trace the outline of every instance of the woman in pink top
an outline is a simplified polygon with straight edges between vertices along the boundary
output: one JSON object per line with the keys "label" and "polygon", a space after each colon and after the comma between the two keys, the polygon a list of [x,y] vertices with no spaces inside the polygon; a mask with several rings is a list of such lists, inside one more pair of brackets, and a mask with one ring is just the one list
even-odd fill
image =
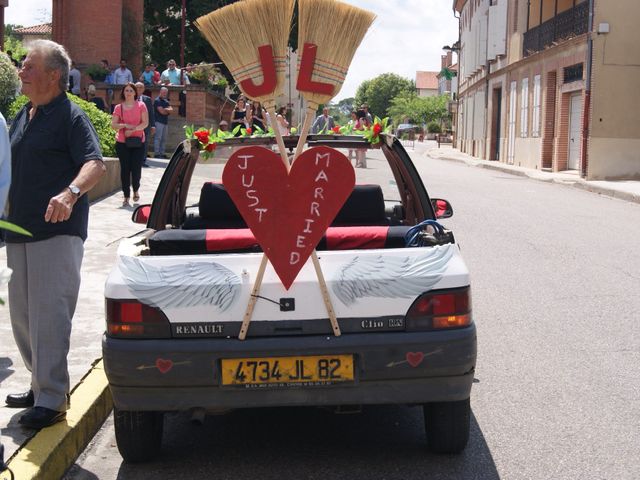
{"label": "woman in pink top", "polygon": [[138,203],[142,163],[144,159],[144,145],[145,139],[144,130],[148,124],[148,112],[144,103],[138,100],[138,96],[134,83],[127,83],[122,88],[120,96],[122,102],[116,106],[113,113],[111,126],[116,132],[116,152],[120,161],[122,190],[124,195],[123,206],[129,206],[130,190],[133,186],[133,201]]}

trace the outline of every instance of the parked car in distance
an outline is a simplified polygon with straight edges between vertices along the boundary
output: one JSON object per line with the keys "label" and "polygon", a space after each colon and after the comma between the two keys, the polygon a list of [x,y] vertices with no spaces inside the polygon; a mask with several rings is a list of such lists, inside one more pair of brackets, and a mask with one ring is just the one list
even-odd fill
{"label": "parked car in distance", "polygon": [[407,138],[412,139],[419,137],[420,135],[424,135],[424,129],[422,126],[413,124],[405,123],[407,124],[399,124],[396,130],[396,136],[401,139]]}

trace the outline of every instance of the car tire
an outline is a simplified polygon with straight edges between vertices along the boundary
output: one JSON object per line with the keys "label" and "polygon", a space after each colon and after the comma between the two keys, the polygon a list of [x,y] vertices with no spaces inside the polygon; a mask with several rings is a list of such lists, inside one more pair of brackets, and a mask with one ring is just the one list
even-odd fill
{"label": "car tire", "polygon": [[468,442],[470,426],[470,398],[461,401],[428,403],[423,406],[426,436],[429,450],[435,453],[448,454],[457,454],[464,450]]}
{"label": "car tire", "polygon": [[114,407],[114,423],[117,446],[122,458],[128,463],[135,463],[147,461],[155,457],[160,451],[162,439],[163,423],[163,413],[159,412],[139,411],[121,411]]}

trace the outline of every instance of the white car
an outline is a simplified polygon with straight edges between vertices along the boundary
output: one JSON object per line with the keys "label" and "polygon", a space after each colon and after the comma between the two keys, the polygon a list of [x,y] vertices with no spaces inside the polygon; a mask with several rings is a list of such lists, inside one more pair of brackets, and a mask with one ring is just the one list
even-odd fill
{"label": "white car", "polygon": [[[124,459],[130,462],[149,460],[161,450],[163,412],[190,411],[200,414],[223,409],[289,406],[346,406],[380,404],[423,404],[428,446],[434,452],[455,453],[465,449],[469,435],[470,397],[476,360],[476,328],[472,318],[469,273],[452,233],[435,221],[453,214],[447,200],[431,199],[409,157],[396,137],[383,135],[382,149],[389,177],[379,184],[358,183],[316,248],[330,297],[342,335],[334,336],[312,263],[307,262],[288,291],[271,267],[266,270],[246,340],[237,339],[262,257],[261,249],[222,184],[208,181],[193,187],[200,190],[198,205],[187,206],[187,194],[199,153],[184,141],[173,155],[151,205],[137,208],[133,218],[148,228],[121,243],[117,261],[105,285],[107,329],[103,340],[104,363],[113,398],[117,445]],[[309,144],[345,149],[371,148],[363,137],[310,137]],[[230,140],[268,146],[275,141],[270,138]]]}

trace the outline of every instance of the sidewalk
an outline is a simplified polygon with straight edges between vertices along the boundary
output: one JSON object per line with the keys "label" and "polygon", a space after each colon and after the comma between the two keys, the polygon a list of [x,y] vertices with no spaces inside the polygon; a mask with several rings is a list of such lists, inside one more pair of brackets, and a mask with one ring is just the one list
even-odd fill
{"label": "sidewalk", "polygon": [[436,159],[461,162],[471,166],[490,169],[520,176],[526,176],[535,180],[557,183],[631,202],[640,203],[640,181],[627,180],[613,181],[588,181],[580,177],[577,171],[549,172],[515,166],[496,161],[482,160],[471,156],[449,146],[442,146],[438,148],[436,142],[426,142],[422,143],[416,142],[415,147],[415,152]]}
{"label": "sidewalk", "polygon": [[[102,357],[101,340],[105,328],[104,311],[104,284],[108,273],[114,265],[116,252],[120,239],[142,230],[144,226],[131,222],[132,207],[122,209],[122,193],[116,192],[93,203],[90,208],[89,237],[85,244],[85,251],[82,268],[82,282],[73,324],[70,350],[68,358],[70,378],[72,389],[71,409],[67,414],[67,421],[45,429],[22,450],[26,462],[47,472],[43,478],[58,478],[49,462],[60,460],[43,458],[47,451],[57,451],[55,457],[75,458],[82,450],[83,442],[90,440],[110,409],[110,396],[106,394],[106,380],[99,364],[92,370],[92,374],[85,377],[96,361]],[[9,320],[9,308],[0,305],[0,425],[1,441],[5,448],[5,461],[11,457],[35,432],[19,427],[18,420],[23,410],[4,407],[4,400],[7,394],[26,391],[30,384],[30,375],[24,366],[14,341]],[[150,159],[151,168],[143,168],[140,192],[142,203],[150,203],[166,163]],[[16,478],[39,478],[30,468],[16,473]],[[6,265],[6,248],[0,248],[0,265]],[[6,285],[0,289],[0,298],[8,299]],[[6,474],[0,474],[0,479],[4,480]]]}

